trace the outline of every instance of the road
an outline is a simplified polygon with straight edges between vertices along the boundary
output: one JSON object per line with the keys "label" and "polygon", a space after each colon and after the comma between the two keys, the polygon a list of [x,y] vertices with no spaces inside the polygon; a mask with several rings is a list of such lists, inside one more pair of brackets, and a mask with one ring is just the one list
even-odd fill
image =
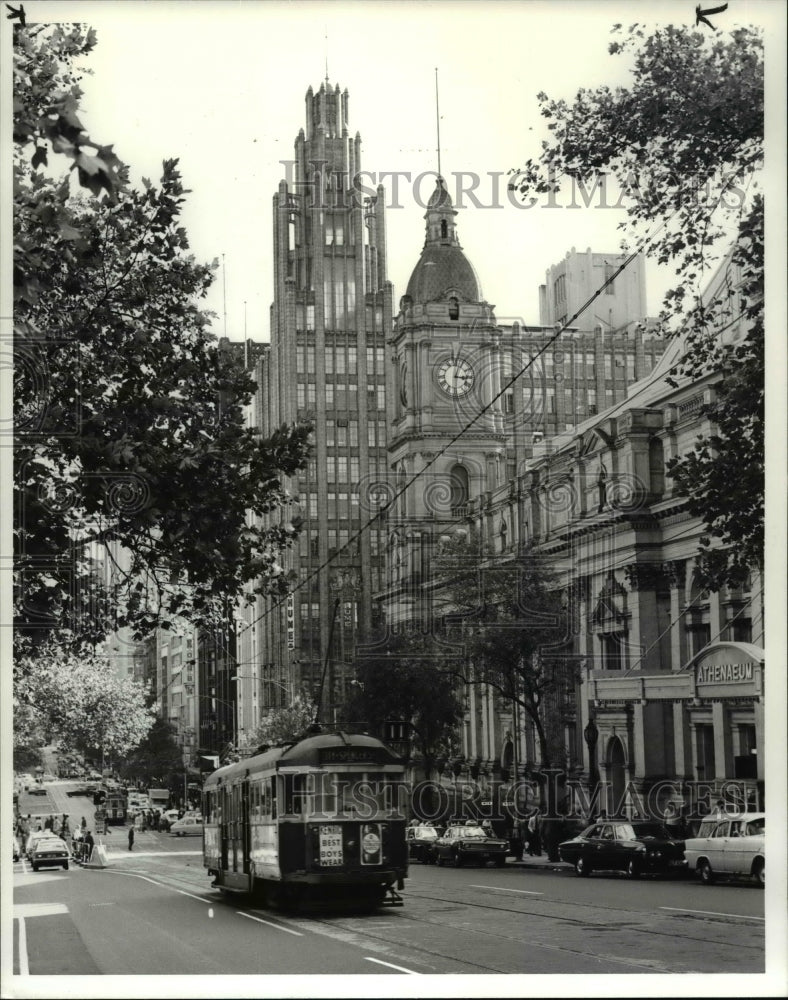
{"label": "road", "polygon": [[[224,896],[211,888],[201,862],[200,841],[151,832],[137,835],[134,851],[129,852],[122,827],[106,839],[111,865],[103,870],[27,873],[24,861],[15,866],[14,970],[40,974],[343,974],[579,974],[762,973],[764,969],[764,892],[755,886],[722,884],[704,888],[687,878],[628,880],[622,876],[599,874],[579,880],[570,869],[518,867],[448,869],[412,864],[401,908],[384,908],[372,914],[332,913],[287,913],[263,910],[236,896]],[[70,798],[72,815],[79,818],[88,800]],[[55,804],[65,789],[56,785],[50,788]]]}

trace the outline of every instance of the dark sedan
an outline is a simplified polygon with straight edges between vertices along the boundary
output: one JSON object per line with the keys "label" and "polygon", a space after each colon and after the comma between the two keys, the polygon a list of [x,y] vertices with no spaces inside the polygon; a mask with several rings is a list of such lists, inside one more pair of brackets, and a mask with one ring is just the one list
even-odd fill
{"label": "dark sedan", "polygon": [[81,796],[88,797],[92,795],[95,787],[90,787],[85,785],[81,785],[69,790],[65,793],[69,797],[79,797]]}
{"label": "dark sedan", "polygon": [[646,872],[662,872],[682,870],[687,866],[684,857],[684,841],[675,839],[664,825],[656,821],[622,820],[604,820],[594,824],[575,837],[559,844],[559,853],[562,860],[573,864],[578,875],[587,876],[593,870],[614,870],[626,872],[632,879]]}
{"label": "dark sedan", "polygon": [[441,838],[436,840],[431,849],[431,859],[441,866],[445,860],[450,862],[457,868],[466,862],[485,863],[493,860],[498,867],[504,866],[509,849],[509,845],[507,840],[489,836],[482,827],[476,825],[450,826]]}
{"label": "dark sedan", "polygon": [[429,864],[432,847],[439,838],[440,832],[438,828],[424,824],[425,825],[410,826],[406,828],[406,839],[409,860],[413,860]]}

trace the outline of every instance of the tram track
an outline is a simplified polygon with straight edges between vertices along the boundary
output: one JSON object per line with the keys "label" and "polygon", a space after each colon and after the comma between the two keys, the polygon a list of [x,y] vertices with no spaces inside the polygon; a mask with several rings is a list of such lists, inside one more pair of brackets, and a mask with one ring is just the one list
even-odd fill
{"label": "tram track", "polygon": [[[434,883],[420,883],[419,890],[407,892],[405,909],[385,914],[386,921],[423,924],[500,941],[506,940],[517,946],[527,939],[525,934],[507,931],[498,927],[491,929],[450,918],[445,911],[440,914],[416,913],[406,907],[409,898],[461,907],[465,909],[490,911],[526,919],[541,918],[578,931],[592,933],[611,930],[625,931],[652,940],[662,938],[673,941],[679,935],[685,943],[695,943],[707,949],[711,943],[724,947],[726,942],[710,942],[708,935],[694,934],[690,928],[701,920],[705,924],[738,924],[742,920],[758,920],[746,916],[671,914],[671,931],[661,931],[652,924],[640,924],[638,919],[615,919],[592,922],[582,916],[546,913],[544,905],[560,905],[556,900],[528,897],[517,901],[529,905],[515,906],[502,903],[472,901],[445,895],[436,895],[433,887],[445,890],[445,886]],[[311,915],[296,925],[308,928],[318,923],[324,932],[349,934],[359,939],[369,938],[391,947],[407,948],[411,951],[473,966],[481,972],[498,973],[507,971],[473,962],[407,941],[393,942],[389,931],[376,931],[374,919],[354,917],[328,918]],[[675,971],[656,959],[640,959],[600,953],[599,949],[545,941],[534,942],[530,943],[545,951],[551,951],[575,958],[598,959],[638,972],[665,973]],[[595,913],[622,914],[621,908],[602,904],[572,903],[574,907]],[[739,941],[736,949],[746,949],[758,956],[762,950],[762,945]],[[678,935],[675,920],[683,920],[688,926]],[[560,931],[553,937],[560,938]]]}

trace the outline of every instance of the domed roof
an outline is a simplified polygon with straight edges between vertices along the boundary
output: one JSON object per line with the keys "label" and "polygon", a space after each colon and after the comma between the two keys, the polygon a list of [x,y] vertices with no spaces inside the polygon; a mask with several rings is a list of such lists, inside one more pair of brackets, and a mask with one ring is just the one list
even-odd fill
{"label": "domed roof", "polygon": [[406,294],[416,303],[424,303],[445,298],[449,292],[456,292],[461,299],[468,302],[482,302],[481,290],[478,278],[473,267],[457,244],[426,243],[408,284]]}

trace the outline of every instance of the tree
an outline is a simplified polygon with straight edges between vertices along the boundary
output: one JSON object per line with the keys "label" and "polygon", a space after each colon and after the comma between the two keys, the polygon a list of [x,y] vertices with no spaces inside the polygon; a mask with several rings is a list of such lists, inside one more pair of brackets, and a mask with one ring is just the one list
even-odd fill
{"label": "tree", "polygon": [[[580,661],[568,652],[574,627],[569,618],[571,605],[542,557],[530,549],[524,549],[516,559],[500,562],[485,560],[479,533],[462,531],[443,539],[441,552],[434,561],[435,591],[441,601],[435,616],[443,620],[447,639],[458,644],[465,655],[451,660],[464,683],[492,687],[507,705],[519,705],[530,719],[538,740],[542,773],[564,763],[564,709],[574,693]],[[548,780],[545,785],[550,811],[556,807],[551,797],[555,784]]]}
{"label": "tree", "polygon": [[169,784],[172,776],[183,772],[184,763],[182,751],[175,738],[177,730],[172,724],[160,718],[156,718],[148,732],[138,745],[130,750],[119,770],[121,775],[125,779],[144,782],[146,786],[153,785],[157,786]]}
{"label": "tree", "polygon": [[317,708],[316,704],[307,692],[297,694],[290,705],[282,708],[272,709],[262,718],[257,728],[245,736],[242,746],[245,749],[253,749],[263,745],[274,745],[297,742],[305,737],[310,726],[315,721]]}
{"label": "tree", "polygon": [[384,735],[386,723],[404,723],[423,762],[427,779],[431,776],[437,758],[457,751],[456,729],[462,717],[463,706],[456,677],[446,669],[445,650],[434,644],[430,638],[414,632],[403,631],[389,637],[384,648],[361,649],[357,655],[357,681],[347,710],[351,719],[364,721],[373,732]]}
{"label": "tree", "polygon": [[[298,522],[286,516],[289,495],[284,482],[307,461],[309,427],[284,425],[265,440],[246,426],[244,408],[251,403],[256,383],[210,332],[211,316],[198,307],[213,279],[213,266],[195,262],[179,218],[186,193],[175,159],[164,161],[160,187],[144,179],[141,191],[129,185],[128,172],[108,147],[91,144],[78,119],[80,93],[74,61],[92,48],[93,34],[77,26],[15,32],[15,430],[15,615],[18,635],[39,636],[59,628],[61,641],[98,641],[111,629],[131,624],[137,636],[180,619],[207,626],[226,619],[229,605],[263,594],[283,595],[288,586],[279,555],[298,535]],[[80,184],[93,193],[73,192],[68,178],[54,179],[41,172],[49,150],[73,161]],[[261,527],[262,516],[282,507],[282,523]],[[97,574],[105,560],[113,567],[109,584]]]}
{"label": "tree", "polygon": [[[666,296],[662,318],[665,330],[685,337],[685,353],[674,373],[676,379],[713,379],[718,397],[705,408],[717,429],[698,441],[694,451],[671,462],[668,471],[686,493],[691,509],[703,519],[706,529],[700,552],[701,580],[712,590],[727,582],[737,586],[752,566],[762,562],[764,471],[763,430],[763,203],[758,176],[763,164],[763,53],[761,32],[749,27],[709,36],[687,27],[665,26],[648,36],[635,24],[608,47],[612,56],[632,56],[632,83],[630,87],[581,89],[572,103],[538,95],[551,135],[537,160],[529,160],[510,182],[525,197],[558,189],[562,176],[588,190],[603,190],[608,176],[615,178],[622,192],[616,208],[626,203],[627,217],[619,226],[632,244],[639,238],[645,253],[675,268],[678,283]],[[703,301],[702,293],[712,271],[726,256],[743,271],[739,292],[749,329],[745,340],[734,346],[724,342],[716,317],[729,301]]]}
{"label": "tree", "polygon": [[116,678],[108,658],[102,654],[74,654],[53,642],[17,659],[14,665],[14,703],[15,731],[22,731],[31,718],[66,750],[75,750],[83,754],[119,758],[143,740],[153,725],[155,712],[147,706],[144,685],[132,680]]}

